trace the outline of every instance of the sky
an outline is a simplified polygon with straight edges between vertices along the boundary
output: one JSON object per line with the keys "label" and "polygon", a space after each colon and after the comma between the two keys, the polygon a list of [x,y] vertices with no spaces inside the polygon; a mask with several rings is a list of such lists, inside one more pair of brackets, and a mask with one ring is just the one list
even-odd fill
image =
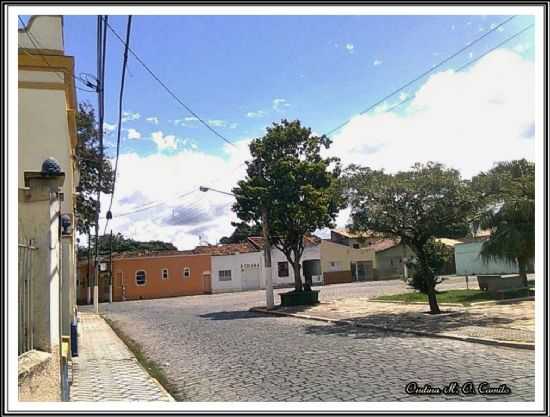
{"label": "sky", "polygon": [[[129,60],[123,104],[123,129],[115,196],[109,229],[135,239],[172,241],[179,249],[191,248],[200,243],[215,243],[234,229],[229,222],[238,220],[231,211],[232,197],[223,194],[198,192],[200,184],[228,192],[244,174],[244,161],[249,158],[248,142],[263,135],[267,126],[284,118],[299,120],[318,134],[325,134],[346,121],[350,123],[332,134],[333,144],[327,153],[341,158],[344,165],[356,163],[391,172],[407,169],[416,162],[438,161],[459,170],[466,179],[490,168],[497,161],[521,158],[534,159],[534,37],[532,28],[459,72],[459,68],[534,22],[531,16],[518,16],[428,75],[395,94],[367,113],[361,112],[507,19],[509,16],[456,16],[133,16],[130,47],[178,97],[211,126],[235,145],[229,145],[203,126],[152,78],[131,55]],[[77,75],[96,73],[96,16],[65,16],[64,21],[64,52],[75,57]],[[106,63],[106,140],[108,156],[114,157],[123,46],[113,34],[108,34]],[[109,23],[124,38],[127,16],[109,16]],[[77,90],[78,101],[97,105],[96,94]],[[342,210],[336,223],[342,228],[348,221],[349,210]],[[103,199],[102,208],[108,207],[108,199]]]}

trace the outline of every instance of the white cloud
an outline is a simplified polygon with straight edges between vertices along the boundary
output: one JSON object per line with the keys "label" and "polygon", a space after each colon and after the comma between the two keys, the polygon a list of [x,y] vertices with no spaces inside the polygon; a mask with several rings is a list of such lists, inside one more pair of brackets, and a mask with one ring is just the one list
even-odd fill
{"label": "white cloud", "polygon": [[103,124],[104,131],[107,135],[108,134],[116,130],[117,126],[118,125],[108,123],[104,121]]}
{"label": "white cloud", "polygon": [[272,102],[272,107],[275,111],[282,112],[287,108],[291,106],[290,105],[286,99],[282,98],[274,98]]}
{"label": "white cloud", "polygon": [[153,141],[157,146],[158,151],[161,152],[165,150],[177,150],[177,141],[175,135],[164,135],[162,131],[152,132],[151,137]]}
{"label": "white cloud", "polygon": [[458,73],[447,71],[434,74],[419,90],[407,109],[388,113],[378,112],[355,117],[335,138],[329,153],[342,157],[344,164],[357,163],[391,171],[407,169],[415,162],[438,161],[460,170],[466,178],[490,168],[494,162],[519,158],[534,159],[534,145],[527,132],[534,132],[534,71],[532,63],[511,50],[501,49],[486,56],[466,71]]}
{"label": "white cloud", "polygon": [[[114,233],[120,232],[127,236],[140,240],[161,240],[171,242],[181,249],[190,249],[199,243],[199,235],[208,242],[215,243],[222,236],[231,234],[232,230],[231,221],[238,220],[230,208],[234,201],[230,196],[212,192],[202,193],[198,191],[198,186],[203,185],[226,191],[230,191],[245,174],[244,161],[250,157],[248,149],[248,140],[236,142],[237,148],[225,145],[223,155],[214,155],[195,150],[186,150],[172,154],[158,153],[146,156],[130,153],[120,154],[116,193],[112,209],[113,219],[109,224]],[[120,217],[118,216],[150,202],[167,202],[151,209]],[[102,207],[108,206],[108,196],[104,196]],[[195,191],[186,197],[180,197],[190,191]],[[104,226],[104,220],[100,226]]]}
{"label": "white cloud", "polygon": [[159,118],[155,116],[151,116],[153,117],[148,117],[147,116],[146,121],[156,125],[160,124],[159,123]]}
{"label": "white cloud", "polygon": [[135,112],[137,113],[126,111],[124,111],[122,115],[122,122],[132,121],[140,119],[141,117],[140,113]]}
{"label": "white cloud", "polygon": [[381,60],[375,59],[373,62],[373,66],[378,66],[382,64],[384,62]]}
{"label": "white cloud", "polygon": [[351,54],[355,53],[354,52],[354,45],[351,43],[347,43],[345,46],[346,50]]}
{"label": "white cloud", "polygon": [[265,116],[266,113],[264,111],[260,110],[257,111],[248,112],[246,115],[248,118],[259,118]]}
{"label": "white cloud", "polygon": [[216,119],[214,120],[208,120],[208,124],[211,126],[216,127],[225,127],[227,126],[227,122],[223,120]]}
{"label": "white cloud", "polygon": [[401,92],[399,95],[399,99],[400,101],[404,101],[409,96],[408,93],[404,92]]}
{"label": "white cloud", "polygon": [[127,138],[133,140],[140,139],[141,137],[141,133],[135,129],[133,128],[129,128],[128,131]]}
{"label": "white cloud", "polygon": [[513,47],[513,49],[519,53],[523,53],[527,51],[529,48],[529,44],[527,43],[520,43]]}

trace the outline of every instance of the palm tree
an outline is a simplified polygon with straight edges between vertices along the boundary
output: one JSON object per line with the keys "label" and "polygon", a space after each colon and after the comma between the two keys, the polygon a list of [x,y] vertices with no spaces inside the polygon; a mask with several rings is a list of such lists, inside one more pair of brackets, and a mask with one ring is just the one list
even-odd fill
{"label": "palm tree", "polygon": [[480,225],[482,229],[488,229],[492,231],[489,239],[483,243],[481,251],[482,258],[486,261],[500,259],[504,259],[510,262],[516,262],[518,266],[520,276],[525,287],[527,287],[527,266],[529,261],[534,258],[535,250],[535,232],[534,223],[535,211],[534,200],[524,200],[505,203],[493,210],[490,210],[483,214],[480,220]]}
{"label": "palm tree", "polygon": [[491,231],[490,238],[482,245],[481,256],[485,261],[501,259],[517,263],[520,275],[526,287],[527,285],[527,264],[534,258],[535,248],[535,164],[524,159],[512,161],[501,162],[486,173],[481,174],[473,178],[472,182],[473,188],[480,192],[480,203],[490,208],[481,212],[478,225],[482,229],[487,229]]}

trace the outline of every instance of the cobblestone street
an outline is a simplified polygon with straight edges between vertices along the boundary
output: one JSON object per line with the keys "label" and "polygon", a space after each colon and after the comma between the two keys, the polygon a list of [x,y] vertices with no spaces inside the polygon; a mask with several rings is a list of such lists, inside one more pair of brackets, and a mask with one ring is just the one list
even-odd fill
{"label": "cobblestone street", "polygon": [[[160,366],[176,389],[175,399],[190,401],[338,401],[459,400],[534,401],[534,353],[530,351],[356,328],[287,317],[278,317],[249,312],[248,308],[263,303],[264,291],[126,302],[101,305],[101,310],[122,331],[141,345],[143,352]],[[476,384],[486,381],[496,386],[505,382],[511,389],[511,395],[473,396],[413,396],[405,393],[405,385],[414,380],[420,385],[442,386],[455,381],[462,383],[472,381]],[[365,283],[322,288],[322,299],[335,298],[354,292],[356,296],[368,293]],[[371,283],[379,285],[392,285],[384,283]]]}

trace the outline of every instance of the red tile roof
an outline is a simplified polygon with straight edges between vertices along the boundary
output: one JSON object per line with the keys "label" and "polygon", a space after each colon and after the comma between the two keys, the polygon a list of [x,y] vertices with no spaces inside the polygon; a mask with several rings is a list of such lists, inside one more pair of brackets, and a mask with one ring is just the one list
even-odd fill
{"label": "red tile roof", "polygon": [[386,250],[396,246],[400,244],[400,239],[383,239],[376,241],[366,247],[370,249],[374,250],[374,252],[378,252]]}
{"label": "red tile roof", "polygon": [[[308,236],[304,236],[304,247],[311,247],[318,246],[321,242],[322,239],[314,235],[310,235]],[[264,246],[264,238],[259,236],[254,236],[256,237],[250,237],[248,238],[249,242],[255,246],[258,250],[262,250]]]}

